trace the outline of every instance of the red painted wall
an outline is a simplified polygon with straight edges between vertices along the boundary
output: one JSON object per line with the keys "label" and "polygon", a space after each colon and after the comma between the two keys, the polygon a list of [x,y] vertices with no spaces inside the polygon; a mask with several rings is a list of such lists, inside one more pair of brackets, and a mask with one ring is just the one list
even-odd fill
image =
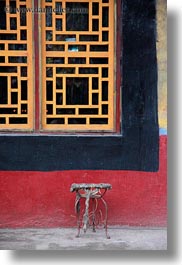
{"label": "red painted wall", "polygon": [[158,172],[154,173],[127,171],[73,171],[51,172],[24,172],[0,171],[0,228],[11,227],[67,227],[76,225],[76,220],[74,210],[74,204],[75,194],[69,192],[72,183],[87,182],[107,182],[112,184],[112,190],[108,191],[105,196],[109,207],[109,217],[108,221],[109,225],[152,226],[167,226],[167,163],[166,154],[167,136],[160,136],[160,168]]}

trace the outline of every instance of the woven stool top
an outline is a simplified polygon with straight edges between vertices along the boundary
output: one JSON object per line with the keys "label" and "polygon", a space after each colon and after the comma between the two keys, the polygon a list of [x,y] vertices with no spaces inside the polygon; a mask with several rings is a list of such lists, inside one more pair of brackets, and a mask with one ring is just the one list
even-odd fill
{"label": "woven stool top", "polygon": [[71,186],[70,191],[73,192],[77,190],[84,189],[82,190],[89,189],[95,189],[93,188],[100,189],[110,189],[112,188],[111,184],[107,183],[97,183],[99,184],[91,183],[73,183]]}

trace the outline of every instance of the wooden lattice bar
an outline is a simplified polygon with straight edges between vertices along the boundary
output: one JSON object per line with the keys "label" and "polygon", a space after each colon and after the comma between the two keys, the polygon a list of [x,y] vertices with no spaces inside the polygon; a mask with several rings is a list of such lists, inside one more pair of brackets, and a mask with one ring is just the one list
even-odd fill
{"label": "wooden lattice bar", "polygon": [[1,14],[0,19],[0,129],[3,130],[13,129],[22,130],[29,130],[33,129],[33,89],[32,60],[33,56],[32,49],[32,12],[19,12],[18,10],[27,6],[31,7],[32,1],[26,0],[1,0],[0,3]]}
{"label": "wooden lattice bar", "polygon": [[[80,1],[76,0],[41,0],[41,7],[48,11],[41,14],[41,31],[42,41],[41,46],[42,50],[41,63],[42,83],[42,130],[105,131],[114,131],[115,127],[114,110],[115,91],[114,80],[114,53],[115,37],[114,33],[115,29],[114,20],[114,0],[84,0]],[[55,8],[56,12],[51,12],[49,8]]]}

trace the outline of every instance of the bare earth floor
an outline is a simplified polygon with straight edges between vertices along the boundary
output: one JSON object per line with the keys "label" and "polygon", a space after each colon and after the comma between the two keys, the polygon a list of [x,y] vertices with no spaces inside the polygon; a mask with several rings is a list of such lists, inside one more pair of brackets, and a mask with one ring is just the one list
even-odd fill
{"label": "bare earth floor", "polygon": [[167,229],[163,228],[152,228],[118,227],[112,227],[108,229],[108,231],[111,238],[109,239],[106,238],[104,229],[98,229],[95,233],[90,229],[84,234],[82,230],[80,237],[76,239],[77,229],[75,228],[59,228],[37,229],[0,229],[0,249],[3,250],[167,250]]}

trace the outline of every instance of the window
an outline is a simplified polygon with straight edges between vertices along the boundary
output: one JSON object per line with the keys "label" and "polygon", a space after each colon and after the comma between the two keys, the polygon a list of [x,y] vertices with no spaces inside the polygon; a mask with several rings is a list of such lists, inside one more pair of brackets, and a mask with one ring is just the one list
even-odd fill
{"label": "window", "polygon": [[[6,11],[0,19],[0,48],[1,52],[0,61],[0,119],[1,129],[34,130],[36,119],[39,119],[39,131],[105,131],[112,132],[116,131],[115,94],[116,96],[115,75],[115,24],[114,1],[98,0],[84,0],[80,1],[76,0],[42,0],[40,5],[36,11],[35,6],[31,5],[32,1],[24,0],[4,0],[0,2],[1,9]],[[39,25],[33,22],[37,12],[39,14],[41,30],[39,32],[35,27]],[[39,86],[34,86],[36,77],[39,79]],[[40,35],[33,39],[33,30],[35,30],[34,34]],[[40,44],[36,43],[39,37]],[[35,104],[38,100],[41,104]],[[33,60],[34,55],[38,57]],[[39,67],[38,72],[35,70]],[[5,9],[9,6],[9,10]]]}

